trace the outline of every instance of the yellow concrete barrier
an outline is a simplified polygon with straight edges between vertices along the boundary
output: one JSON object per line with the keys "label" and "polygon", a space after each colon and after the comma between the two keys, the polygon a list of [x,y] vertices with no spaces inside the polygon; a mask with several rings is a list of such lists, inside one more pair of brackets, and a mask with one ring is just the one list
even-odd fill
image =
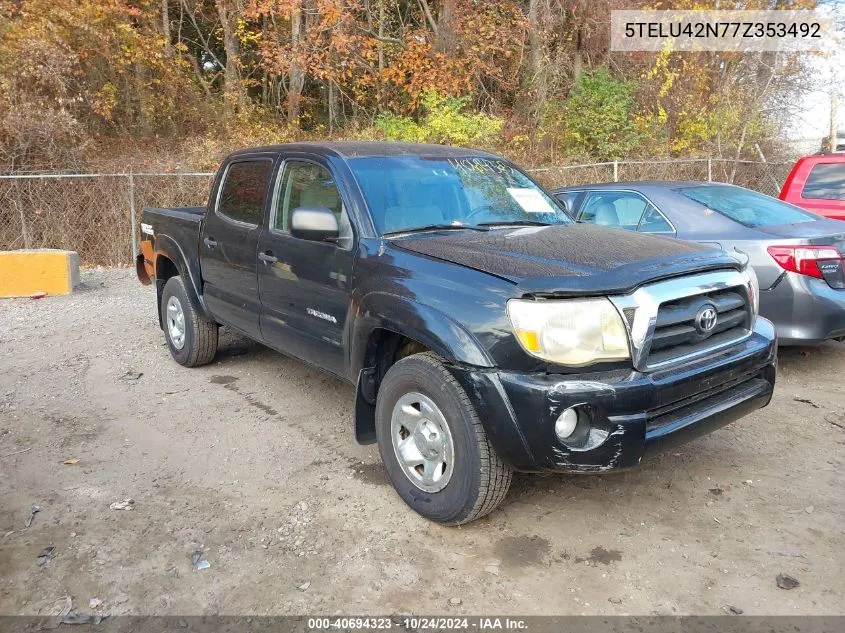
{"label": "yellow concrete barrier", "polygon": [[61,294],[69,294],[79,282],[79,260],[77,252],[45,249],[38,250],[0,251],[0,297],[14,297],[29,296],[42,292],[48,295]]}

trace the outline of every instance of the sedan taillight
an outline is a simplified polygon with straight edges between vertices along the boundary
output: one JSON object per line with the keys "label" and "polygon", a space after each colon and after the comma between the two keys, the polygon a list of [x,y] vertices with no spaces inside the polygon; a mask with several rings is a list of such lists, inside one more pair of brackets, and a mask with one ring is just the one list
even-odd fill
{"label": "sedan taillight", "polygon": [[838,263],[842,260],[842,254],[833,246],[798,246],[778,245],[768,247],[767,251],[784,270],[806,275],[821,279],[825,279],[819,264],[832,260]]}

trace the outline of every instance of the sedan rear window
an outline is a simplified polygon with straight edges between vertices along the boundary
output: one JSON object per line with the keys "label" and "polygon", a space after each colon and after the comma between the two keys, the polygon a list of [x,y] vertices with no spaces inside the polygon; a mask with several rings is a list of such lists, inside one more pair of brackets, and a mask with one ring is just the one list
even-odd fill
{"label": "sedan rear window", "polygon": [[740,187],[725,185],[708,185],[704,186],[679,188],[677,191],[682,195],[747,227],[759,227],[809,222],[817,220],[817,216],[771,197]]}

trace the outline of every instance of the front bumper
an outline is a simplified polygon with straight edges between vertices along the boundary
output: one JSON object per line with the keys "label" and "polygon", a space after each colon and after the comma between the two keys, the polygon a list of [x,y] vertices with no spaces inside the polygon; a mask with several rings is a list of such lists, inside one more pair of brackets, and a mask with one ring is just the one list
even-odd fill
{"label": "front bumper", "polygon": [[824,280],[786,271],[771,288],[760,292],[760,314],[773,322],[781,345],[817,344],[826,340],[845,336],[845,290],[832,289]]}
{"label": "front bumper", "polygon": [[[768,404],[772,396],[776,372],[776,340],[773,325],[765,319],[758,318],[752,337],[692,363],[648,373],[627,369],[605,372],[566,375],[530,374],[480,370],[455,366],[450,369],[473,400],[490,440],[500,456],[518,470],[595,473],[635,466],[647,452],[663,449],[710,432]],[[559,441],[554,432],[555,421],[565,408],[581,405],[591,418],[590,435],[576,447]]]}

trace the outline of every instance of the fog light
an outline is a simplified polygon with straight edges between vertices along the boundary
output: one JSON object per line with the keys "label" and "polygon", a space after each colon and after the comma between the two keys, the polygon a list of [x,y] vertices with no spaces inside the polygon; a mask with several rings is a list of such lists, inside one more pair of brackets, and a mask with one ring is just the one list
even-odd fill
{"label": "fog light", "polygon": [[560,440],[564,440],[570,437],[575,431],[578,424],[578,411],[574,408],[568,408],[559,416],[555,424],[555,433]]}

